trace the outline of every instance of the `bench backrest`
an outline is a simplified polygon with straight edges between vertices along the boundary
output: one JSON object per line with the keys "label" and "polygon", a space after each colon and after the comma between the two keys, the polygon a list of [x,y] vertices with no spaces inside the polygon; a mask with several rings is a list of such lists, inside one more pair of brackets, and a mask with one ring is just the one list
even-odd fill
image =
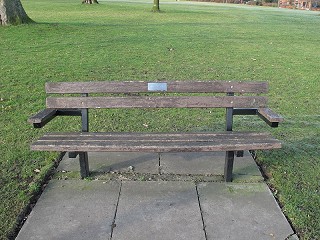
{"label": "bench backrest", "polygon": [[[99,82],[68,82],[46,83],[46,92],[50,94],[81,94],[80,97],[69,96],[57,97],[47,97],[47,108],[53,108],[64,109],[69,108],[73,109],[102,108],[259,108],[266,107],[267,99],[265,96],[257,96],[258,94],[268,92],[268,82],[247,82],[225,81],[207,81],[203,82],[179,81],[157,82],[143,82],[139,81],[125,82],[114,82],[103,81]],[[188,96],[173,96],[167,93],[192,93]],[[99,94],[101,93],[114,94],[111,96],[89,96],[89,94]],[[132,96],[138,93],[164,93],[163,95],[155,94],[136,96]],[[226,93],[224,96],[214,96],[202,93]],[[243,95],[247,93],[251,94],[248,97]],[[115,94],[123,94],[120,96],[112,96]],[[194,93],[201,93],[200,96]]]}

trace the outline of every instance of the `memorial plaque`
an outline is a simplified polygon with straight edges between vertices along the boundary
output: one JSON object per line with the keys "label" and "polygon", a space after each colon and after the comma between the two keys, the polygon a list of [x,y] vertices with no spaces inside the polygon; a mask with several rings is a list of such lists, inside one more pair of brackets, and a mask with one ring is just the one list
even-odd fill
{"label": "memorial plaque", "polygon": [[167,83],[148,83],[148,91],[167,91]]}

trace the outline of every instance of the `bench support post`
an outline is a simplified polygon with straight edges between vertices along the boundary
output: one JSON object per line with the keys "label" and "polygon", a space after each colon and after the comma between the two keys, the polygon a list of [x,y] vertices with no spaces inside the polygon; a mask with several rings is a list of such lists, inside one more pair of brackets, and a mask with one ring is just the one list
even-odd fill
{"label": "bench support post", "polygon": [[232,180],[232,175],[234,159],[234,151],[227,151],[226,154],[225,161],[224,174],[225,182],[231,182]]}
{"label": "bench support post", "polygon": [[[89,176],[89,168],[88,157],[88,153],[86,152],[80,152],[79,155],[80,170],[81,178],[84,178]],[[89,124],[88,109],[81,109],[81,117],[82,127],[81,131],[84,132],[88,132],[89,130]],[[86,93],[81,96],[85,97],[88,97],[88,94]]]}
{"label": "bench support post", "polygon": [[[232,181],[232,177],[234,158],[234,151],[226,151],[225,159],[224,176],[226,182],[230,182]],[[226,108],[226,131],[232,131],[233,119],[233,108]],[[227,96],[232,96],[235,94],[233,93],[227,93]]]}
{"label": "bench support post", "polygon": [[89,170],[88,157],[88,153],[86,152],[80,152],[79,155],[80,170],[80,174],[82,179],[89,176]]}
{"label": "bench support post", "polygon": [[[81,114],[82,128],[82,132],[89,132],[89,125],[88,110],[86,107],[85,109],[81,109]],[[88,94],[84,94],[81,96],[85,97],[88,97]]]}

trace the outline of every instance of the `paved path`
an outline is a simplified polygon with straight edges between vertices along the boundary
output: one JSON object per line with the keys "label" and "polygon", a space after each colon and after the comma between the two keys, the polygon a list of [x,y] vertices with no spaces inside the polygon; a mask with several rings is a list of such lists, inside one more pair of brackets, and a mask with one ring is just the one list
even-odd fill
{"label": "paved path", "polygon": [[[246,240],[255,239],[297,239],[294,233],[273,197],[266,184],[261,181],[262,178],[252,158],[247,152],[244,158],[235,159],[235,183],[213,182],[196,183],[190,178],[184,178],[184,181],[143,181],[117,180],[113,181],[101,180],[81,180],[76,178],[65,180],[51,180],[27,220],[16,239],[75,239],[150,240],[180,240],[242,239]],[[98,176],[102,176],[103,172],[133,172],[139,174],[150,173],[156,175],[188,174],[197,175],[221,175],[224,160],[221,154],[166,154],[162,155],[154,154],[122,154],[114,153],[107,156],[99,154],[90,154],[90,169]],[[76,160],[65,157],[57,170],[70,174],[78,170],[79,166]]]}

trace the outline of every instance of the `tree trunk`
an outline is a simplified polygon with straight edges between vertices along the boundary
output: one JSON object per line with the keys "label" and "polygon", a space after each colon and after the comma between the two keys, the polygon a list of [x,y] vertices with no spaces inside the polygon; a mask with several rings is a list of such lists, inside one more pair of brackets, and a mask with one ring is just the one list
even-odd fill
{"label": "tree trunk", "polygon": [[152,10],[154,12],[160,12],[159,4],[159,0],[154,0],[154,2]]}
{"label": "tree trunk", "polygon": [[25,11],[20,1],[21,0],[0,0],[0,25],[11,25],[9,24],[16,25],[25,23],[29,23],[33,22],[28,16]]}
{"label": "tree trunk", "polygon": [[98,4],[98,1],[96,0],[83,0],[82,3],[89,4],[95,3]]}

